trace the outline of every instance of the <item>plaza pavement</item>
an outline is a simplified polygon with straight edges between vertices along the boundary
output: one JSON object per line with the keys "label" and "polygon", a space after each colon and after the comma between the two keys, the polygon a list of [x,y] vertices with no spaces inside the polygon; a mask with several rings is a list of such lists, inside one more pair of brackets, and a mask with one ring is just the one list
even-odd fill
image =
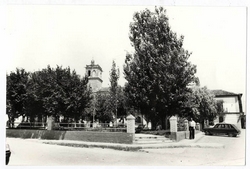
{"label": "plaza pavement", "polygon": [[46,140],[30,139],[28,140],[40,142],[46,144],[47,144],[76,147],[84,147],[89,148],[93,147],[100,148],[106,148],[119,150],[130,151],[139,151],[145,149],[150,149],[171,148],[224,148],[224,144],[214,143],[199,143],[199,140],[203,138],[204,136],[204,132],[200,132],[195,135],[195,139],[191,140],[187,139],[182,140],[178,142],[171,141],[165,142],[146,144],[148,143],[140,144],[126,144],[112,143],[92,142],[77,141],[67,140]]}

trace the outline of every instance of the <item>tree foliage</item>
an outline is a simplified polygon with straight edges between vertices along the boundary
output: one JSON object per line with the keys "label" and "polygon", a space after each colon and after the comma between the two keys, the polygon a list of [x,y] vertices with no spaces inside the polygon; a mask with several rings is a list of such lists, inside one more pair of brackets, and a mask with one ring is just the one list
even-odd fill
{"label": "tree foliage", "polygon": [[216,106],[217,114],[223,115],[223,114],[225,111],[223,105],[224,101],[222,100],[217,100],[216,102]]}
{"label": "tree foliage", "polygon": [[218,106],[222,104],[217,102],[214,98],[214,96],[211,92],[211,91],[206,88],[208,87],[203,87],[201,88],[193,88],[193,97],[192,101],[196,106],[196,110],[198,110],[194,112],[194,116],[195,120],[199,122],[203,125],[204,125],[204,120],[214,120],[215,118],[218,114],[219,109]]}
{"label": "tree foliage", "polygon": [[116,115],[117,111],[118,99],[118,84],[119,74],[119,70],[120,69],[116,68],[116,64],[114,60],[112,63],[112,67],[110,73],[110,86],[109,90],[110,98],[109,97],[110,105],[110,109],[114,114],[117,119]]}
{"label": "tree foliage", "polygon": [[110,108],[110,97],[109,93],[107,93],[97,92],[95,96],[96,102],[96,118],[100,120],[102,122],[109,122],[113,120],[113,113]]}
{"label": "tree foliage", "polygon": [[7,106],[8,108],[7,113],[12,112],[20,112],[15,116],[24,115],[31,118],[31,121],[34,117],[49,116],[55,116],[53,117],[63,116],[67,118],[73,118],[77,121],[81,117],[85,108],[88,107],[92,98],[91,95],[91,91],[87,88],[88,78],[83,78],[81,79],[79,75],[77,75],[75,71],[71,71],[70,68],[63,68],[58,66],[54,69],[49,66],[47,68],[28,74],[22,68],[21,70],[17,69],[17,72],[7,75]]}
{"label": "tree foliage", "polygon": [[132,45],[134,48],[134,53],[127,53],[124,68],[125,78],[127,81],[125,88],[126,95],[130,100],[130,104],[134,107],[140,109],[141,113],[152,120],[153,126],[156,121],[161,121],[164,126],[164,121],[167,116],[175,115],[181,113],[186,101],[188,100],[187,95],[192,91],[186,86],[192,82],[196,82],[198,78],[195,77],[196,70],[196,66],[190,63],[188,60],[191,54],[183,48],[183,42],[184,38],[183,36],[177,37],[177,34],[172,31],[169,25],[168,18],[166,15],[166,10],[161,7],[156,7],[154,13],[147,9],[134,13],[133,21],[130,25],[130,33],[129,37]]}
{"label": "tree foliage", "polygon": [[6,100],[6,114],[7,114],[10,121],[12,123],[14,122],[14,118],[16,118],[20,116],[23,116],[26,112],[27,114],[27,107],[28,99],[27,90],[27,85],[29,77],[29,73],[22,69],[17,68],[16,71],[17,72],[11,72],[10,75],[7,75],[7,79],[6,94],[7,95]]}

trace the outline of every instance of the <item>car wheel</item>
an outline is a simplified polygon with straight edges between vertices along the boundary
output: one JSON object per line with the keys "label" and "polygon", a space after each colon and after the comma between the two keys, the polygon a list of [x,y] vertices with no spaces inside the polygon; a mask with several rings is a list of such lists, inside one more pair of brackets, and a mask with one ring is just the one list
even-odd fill
{"label": "car wheel", "polygon": [[234,135],[231,133],[229,133],[228,136],[231,137]]}
{"label": "car wheel", "polygon": [[234,134],[233,137],[237,137],[237,134]]}
{"label": "car wheel", "polygon": [[205,135],[209,135],[209,132],[207,131],[205,131]]}

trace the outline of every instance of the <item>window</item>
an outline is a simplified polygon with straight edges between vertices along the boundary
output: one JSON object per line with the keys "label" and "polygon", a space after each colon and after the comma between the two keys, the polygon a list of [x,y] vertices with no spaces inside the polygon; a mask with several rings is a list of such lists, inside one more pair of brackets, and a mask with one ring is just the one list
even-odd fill
{"label": "window", "polygon": [[92,75],[94,78],[96,76],[96,72],[97,71],[93,70]]}
{"label": "window", "polygon": [[213,127],[215,128],[219,128],[219,125],[218,124]]}
{"label": "window", "polygon": [[219,117],[219,122],[223,122],[224,121],[224,117],[222,116]]}
{"label": "window", "polygon": [[88,70],[88,76],[91,76],[91,72],[92,71]]}

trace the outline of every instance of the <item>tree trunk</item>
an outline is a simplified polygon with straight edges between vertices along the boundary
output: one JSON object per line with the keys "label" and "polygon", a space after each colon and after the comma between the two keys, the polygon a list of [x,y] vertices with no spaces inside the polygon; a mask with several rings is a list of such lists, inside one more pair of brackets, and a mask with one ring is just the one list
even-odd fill
{"label": "tree trunk", "polygon": [[205,127],[205,123],[204,125],[205,121],[206,120],[202,120],[200,121],[201,127],[200,129],[202,132]]}
{"label": "tree trunk", "polygon": [[166,123],[167,119],[167,117],[165,114],[161,115],[161,120],[160,118],[161,124],[162,129],[166,130],[167,128],[167,121]]}
{"label": "tree trunk", "polygon": [[152,126],[152,130],[155,130],[156,128],[156,124],[157,124],[155,120],[152,120],[151,122]]}

